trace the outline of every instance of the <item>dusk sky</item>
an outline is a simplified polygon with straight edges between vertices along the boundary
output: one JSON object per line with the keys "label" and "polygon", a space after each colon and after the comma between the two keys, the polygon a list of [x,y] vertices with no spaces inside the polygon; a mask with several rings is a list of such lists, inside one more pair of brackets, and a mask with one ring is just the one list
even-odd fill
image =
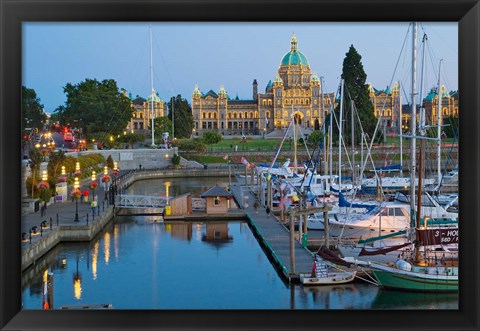
{"label": "dusk sky", "polygon": [[[393,81],[400,81],[405,91],[410,92],[411,52],[411,30],[407,23],[170,23],[152,23],[154,88],[163,100],[167,101],[173,95],[180,94],[190,102],[195,83],[204,94],[211,89],[217,93],[222,84],[231,98],[252,99],[252,81],[257,78],[259,92],[264,93],[267,82],[275,78],[281,59],[290,49],[290,40],[294,31],[298,41],[298,50],[305,55],[313,72],[324,77],[324,92],[333,92],[337,90],[342,69],[342,61],[352,43],[362,57],[362,62],[369,82],[377,89],[383,89]],[[23,85],[35,90],[47,112],[52,112],[67,101],[62,88],[68,83],[77,84],[88,78],[100,80],[113,79],[130,94],[146,97],[150,94],[150,56],[149,23],[23,23]],[[428,43],[425,53],[425,77],[423,83],[423,97],[437,83],[439,60],[443,58],[442,82],[449,91],[458,89],[458,23],[419,23],[419,47],[423,34],[427,33]],[[421,68],[422,48],[418,50],[418,68]],[[398,67],[394,76],[397,60]],[[401,52],[406,37],[405,47]],[[421,86],[418,80],[417,89]]]}

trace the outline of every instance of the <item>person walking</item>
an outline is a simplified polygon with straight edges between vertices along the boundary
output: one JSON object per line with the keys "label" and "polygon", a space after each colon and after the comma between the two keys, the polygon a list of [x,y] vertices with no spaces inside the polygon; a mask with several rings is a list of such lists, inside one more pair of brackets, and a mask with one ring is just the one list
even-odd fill
{"label": "person walking", "polygon": [[266,209],[267,218],[271,217],[270,216],[270,213],[271,211],[269,206],[267,206]]}
{"label": "person walking", "polygon": [[259,203],[258,200],[255,200],[254,205],[255,213],[258,214]]}

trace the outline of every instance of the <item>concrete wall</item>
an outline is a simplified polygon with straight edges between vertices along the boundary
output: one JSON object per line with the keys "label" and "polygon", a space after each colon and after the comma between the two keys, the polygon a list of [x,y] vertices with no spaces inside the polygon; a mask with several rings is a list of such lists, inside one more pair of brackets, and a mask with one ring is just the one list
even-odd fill
{"label": "concrete wall", "polygon": [[171,164],[171,160],[174,154],[178,154],[178,149],[177,147],[169,149],[123,149],[101,150],[91,150],[79,152],[75,152],[67,153],[67,155],[78,157],[78,155],[86,155],[95,153],[102,154],[106,160],[110,154],[114,161],[118,162],[118,166],[122,170],[138,169],[140,164],[144,169],[166,168]]}
{"label": "concrete wall", "polygon": [[105,226],[113,217],[113,206],[109,206],[105,212],[88,225],[79,225],[69,226],[61,225],[53,229],[41,238],[22,250],[22,258],[21,265],[22,271],[24,270],[34,263],[54,247],[61,242],[91,241]]}

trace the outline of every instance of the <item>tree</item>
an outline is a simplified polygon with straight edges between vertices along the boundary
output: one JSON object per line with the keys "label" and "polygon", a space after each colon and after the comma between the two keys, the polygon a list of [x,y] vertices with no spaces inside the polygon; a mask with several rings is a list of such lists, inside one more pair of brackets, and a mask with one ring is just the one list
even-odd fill
{"label": "tree", "polygon": [[[58,107],[56,110],[59,117],[62,117],[66,124],[81,120],[82,129],[85,134],[89,135],[93,133],[105,131],[114,136],[121,134],[131,119],[134,110],[131,104],[131,100],[119,89],[116,82],[112,79],[104,80],[100,82],[95,79],[88,79],[75,85],[70,83],[66,84],[64,88],[64,92],[67,96],[67,100],[64,108]],[[109,139],[104,137],[103,140]]]}
{"label": "tree", "polygon": [[[43,157],[41,153],[35,148],[36,149],[31,149],[29,152],[29,165],[32,174],[30,178],[31,178],[31,196],[33,199],[35,192],[36,184],[39,173],[40,165],[43,159]],[[30,185],[27,185],[27,191],[30,187]]]}
{"label": "tree", "polygon": [[[176,97],[172,97],[167,104],[169,110],[168,117],[172,122],[172,114],[174,111],[174,134],[176,136],[171,138],[190,138],[194,125],[193,116],[191,108],[187,100],[183,99],[181,95],[177,95]],[[173,102],[173,112],[172,109],[172,100]]]}
{"label": "tree", "polygon": [[323,136],[322,132],[318,130],[314,130],[308,137],[308,141],[307,142],[309,146],[314,147],[319,146],[319,144],[323,142]]}
{"label": "tree", "polygon": [[209,131],[203,134],[203,139],[207,145],[216,144],[223,140],[223,136],[217,132],[215,131]]}
{"label": "tree", "polygon": [[35,90],[22,86],[22,128],[37,128],[42,129],[46,121],[47,117],[43,110],[44,106],[40,103],[40,99],[37,97]]}
{"label": "tree", "polygon": [[[374,132],[377,120],[374,114],[373,106],[370,100],[366,78],[367,76],[364,70],[361,60],[362,58],[352,44],[344,59],[341,78],[344,79],[344,89],[345,93],[344,98],[344,105],[348,105],[345,109],[351,109],[351,101],[353,101],[364,131],[372,138]],[[343,126],[342,135],[348,145],[351,141],[351,124]],[[358,128],[355,135],[355,140],[357,143],[360,141],[361,133]],[[344,120],[346,118],[344,109]]]}
{"label": "tree", "polygon": [[114,167],[114,163],[113,159],[111,155],[110,154],[107,158],[106,163],[108,168],[113,169]]}
{"label": "tree", "polygon": [[49,174],[49,178],[52,179],[53,184],[60,174],[59,175],[59,170],[62,164],[63,166],[66,159],[65,151],[60,150],[56,152],[55,151],[51,151],[49,155],[48,170]]}
{"label": "tree", "polygon": [[[172,136],[172,123],[170,119],[166,116],[162,117],[159,117],[154,119],[154,131],[155,137],[162,137],[162,136],[164,132],[168,132],[170,137]],[[151,130],[151,125],[149,125],[149,130]]]}

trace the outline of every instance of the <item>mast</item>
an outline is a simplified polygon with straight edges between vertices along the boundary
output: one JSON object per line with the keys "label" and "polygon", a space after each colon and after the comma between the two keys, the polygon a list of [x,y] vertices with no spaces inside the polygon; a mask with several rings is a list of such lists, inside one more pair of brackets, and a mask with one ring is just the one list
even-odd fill
{"label": "mast", "polygon": [[175,120],[174,113],[174,107],[175,97],[173,97],[172,102],[172,143],[174,140],[175,129],[174,118]]}
{"label": "mast", "polygon": [[442,117],[441,110],[443,95],[442,97],[441,86],[441,79],[442,61],[444,60],[440,60],[439,70],[438,89],[438,99],[437,122],[437,169],[438,187],[437,185],[438,190],[440,189],[441,177],[441,135]]}
{"label": "mast", "polygon": [[298,131],[297,130],[297,122],[295,114],[293,110],[293,104],[292,106],[292,118],[294,126],[293,135],[294,154],[294,173],[298,172],[297,171],[297,143],[296,145]]}
{"label": "mast", "polygon": [[[426,34],[424,34],[422,40],[423,47],[422,48],[422,52],[421,75],[420,80],[419,103],[419,121],[418,126],[420,133],[420,135],[424,135],[426,126],[425,119],[425,108],[423,104],[423,85],[425,68],[425,54],[426,42],[428,39]],[[419,171],[425,172],[423,168],[419,168],[418,172]],[[425,176],[424,172],[421,176]]]}
{"label": "mast", "polygon": [[342,123],[343,109],[344,89],[344,81],[342,78],[341,83],[341,94],[340,105],[339,126],[339,140],[338,161],[338,174],[339,178],[338,181],[339,191],[341,191],[341,157],[342,137]]}
{"label": "mast", "polygon": [[353,168],[352,175],[352,183],[354,186],[355,182],[355,149],[354,142],[355,138],[354,131],[354,102],[352,99],[351,104],[351,128],[352,138],[351,136],[352,142],[351,144],[352,148],[352,170]]}
{"label": "mast", "polygon": [[[320,103],[322,120],[323,132],[323,141],[324,151],[323,149],[324,155],[324,162],[326,162],[327,158],[327,152],[325,139],[326,139],[325,131],[326,133],[325,120],[324,102],[323,87],[323,76],[321,76],[320,79],[321,87],[320,85],[321,98]],[[324,175],[327,175],[327,167],[325,163],[324,171]]]}
{"label": "mast", "polygon": [[402,123],[403,125],[402,116],[402,104],[401,89],[400,82],[398,82],[399,92],[399,96],[398,100],[399,104],[399,134],[400,154],[400,176],[403,177],[403,137],[402,139],[403,130]]}
{"label": "mast", "polygon": [[330,114],[329,137],[329,169],[330,181],[330,185],[332,184],[333,174],[333,137],[332,133],[333,127],[333,107],[331,103],[330,108]]}
{"label": "mast", "polygon": [[411,105],[411,120],[410,122],[412,138],[410,146],[410,157],[411,161],[410,170],[410,211],[411,221],[415,220],[414,219],[415,211],[415,185],[416,163],[416,141],[415,137],[416,133],[416,72],[417,30],[417,23],[413,21],[412,40],[412,64]]}
{"label": "mast", "polygon": [[153,85],[153,65],[152,38],[152,34],[151,25],[149,25],[150,39],[150,72],[151,92],[151,132],[152,142],[151,146],[155,146],[154,133],[154,102],[153,100],[155,93]]}

